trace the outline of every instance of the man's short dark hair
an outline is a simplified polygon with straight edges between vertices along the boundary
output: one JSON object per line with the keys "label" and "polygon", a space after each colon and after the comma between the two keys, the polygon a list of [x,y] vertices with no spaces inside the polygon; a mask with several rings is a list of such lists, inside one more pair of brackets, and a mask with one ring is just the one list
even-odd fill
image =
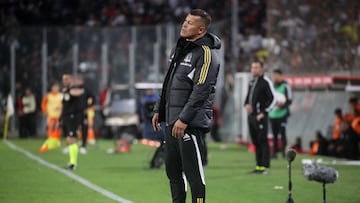
{"label": "man's short dark hair", "polygon": [[334,110],[334,114],[337,115],[342,115],[342,111],[341,108],[337,108]]}
{"label": "man's short dark hair", "polygon": [[260,60],[259,59],[255,59],[251,62],[254,63],[259,63],[262,69],[264,67],[264,63]]}
{"label": "man's short dark hair", "polygon": [[276,73],[282,75],[283,73],[281,69],[275,69],[274,68],[273,73]]}
{"label": "man's short dark hair", "polygon": [[193,9],[190,13],[190,14],[195,16],[199,16],[204,23],[206,28],[210,25],[211,21],[212,20],[210,15],[204,10],[200,9]]}

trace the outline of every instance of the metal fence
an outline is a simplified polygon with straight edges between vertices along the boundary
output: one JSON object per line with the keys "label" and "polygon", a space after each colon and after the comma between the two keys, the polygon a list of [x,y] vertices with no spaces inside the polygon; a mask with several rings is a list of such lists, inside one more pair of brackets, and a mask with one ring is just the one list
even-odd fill
{"label": "metal fence", "polygon": [[[179,35],[180,25],[164,24],[166,25],[121,27],[112,28],[108,27],[99,28],[79,26],[75,27],[20,27],[11,31],[11,43],[5,48],[8,55],[11,83],[11,93],[14,99],[26,86],[34,90],[39,105],[42,97],[48,90],[49,84],[61,81],[61,75],[65,72],[83,76],[86,84],[97,95],[102,88],[106,85],[114,87],[124,85],[128,87],[131,97],[136,97],[137,83],[161,83],[167,70],[168,56],[174,46]],[[224,22],[212,24],[211,31],[222,38]],[[223,73],[220,72],[219,85],[223,84]]]}

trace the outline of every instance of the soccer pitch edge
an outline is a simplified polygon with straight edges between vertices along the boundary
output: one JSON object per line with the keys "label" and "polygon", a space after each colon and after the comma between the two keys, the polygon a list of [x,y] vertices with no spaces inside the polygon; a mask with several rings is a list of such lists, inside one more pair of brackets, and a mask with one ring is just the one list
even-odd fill
{"label": "soccer pitch edge", "polygon": [[37,162],[42,165],[59,172],[63,174],[77,182],[82,184],[87,187],[93,190],[110,199],[123,203],[133,203],[132,201],[128,200],[117,195],[97,185],[92,183],[85,179],[65,169],[59,167],[53,164],[48,162],[41,158],[29,152],[24,149],[17,146],[11,142],[4,139],[4,143],[9,147],[15,151],[17,151],[23,154],[29,158]]}

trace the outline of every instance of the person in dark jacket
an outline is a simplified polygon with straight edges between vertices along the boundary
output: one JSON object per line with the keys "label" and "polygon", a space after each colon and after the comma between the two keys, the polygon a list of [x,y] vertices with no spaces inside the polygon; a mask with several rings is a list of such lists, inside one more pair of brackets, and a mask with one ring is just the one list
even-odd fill
{"label": "person in dark jacket", "polygon": [[60,118],[61,121],[63,134],[66,136],[66,141],[68,145],[69,162],[66,168],[70,170],[76,170],[78,161],[78,156],[79,148],[77,144],[77,139],[76,141],[77,136],[78,128],[81,123],[81,115],[83,114],[83,110],[81,107],[81,97],[84,93],[84,89],[77,86],[75,82],[74,78],[71,74],[65,73],[62,78],[64,86],[62,90],[62,110]]}
{"label": "person in dark jacket", "polygon": [[268,77],[264,75],[263,63],[259,61],[253,61],[251,64],[251,71],[253,78],[250,82],[247,94],[244,105],[245,108],[248,113],[248,120],[249,130],[252,141],[256,148],[256,168],[251,172],[258,174],[267,174],[267,170],[270,166],[270,150],[268,141],[267,137],[268,133],[268,113],[272,108],[275,104],[274,93],[274,89],[272,83]]}
{"label": "person in dark jacket", "polygon": [[83,94],[80,95],[80,108],[82,112],[80,116],[81,124],[81,146],[79,150],[80,154],[87,154],[87,149],[86,151],[88,137],[89,125],[89,121],[88,116],[89,110],[93,109],[95,104],[95,97],[93,93],[90,89],[85,86],[85,82],[83,78],[79,76],[75,78],[76,87],[84,90]]}
{"label": "person in dark jacket", "polygon": [[184,203],[186,198],[186,179],[189,182],[192,194],[192,202],[205,202],[205,182],[202,161],[204,157],[204,134],[209,131],[211,126],[213,113],[212,109],[215,93],[215,87],[220,65],[219,50],[221,46],[221,42],[219,38],[214,35],[207,32],[207,29],[211,21],[210,15],[202,9],[195,9],[190,12],[183,23],[175,49],[171,55],[170,60],[169,68],[163,83],[161,96],[154,109],[155,113],[152,119],[153,130],[160,131],[159,122],[166,122],[165,149],[165,164],[167,175],[169,179],[173,203]]}

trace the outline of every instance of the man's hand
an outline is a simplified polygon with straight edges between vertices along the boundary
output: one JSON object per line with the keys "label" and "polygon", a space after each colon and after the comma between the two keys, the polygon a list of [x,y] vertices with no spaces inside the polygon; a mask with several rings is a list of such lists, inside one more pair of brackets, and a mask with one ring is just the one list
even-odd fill
{"label": "man's hand", "polygon": [[248,113],[252,113],[253,110],[251,105],[250,104],[246,104],[245,107],[245,108]]}
{"label": "man's hand", "polygon": [[264,114],[263,113],[259,113],[256,117],[257,121],[259,121],[264,118]]}
{"label": "man's hand", "polygon": [[184,123],[179,119],[175,122],[175,123],[172,130],[172,136],[176,138],[181,138],[183,137],[185,133],[185,129],[186,129],[188,125]]}
{"label": "man's hand", "polygon": [[154,113],[153,117],[152,118],[152,124],[154,131],[160,131],[161,129],[160,124],[158,122],[159,113]]}

